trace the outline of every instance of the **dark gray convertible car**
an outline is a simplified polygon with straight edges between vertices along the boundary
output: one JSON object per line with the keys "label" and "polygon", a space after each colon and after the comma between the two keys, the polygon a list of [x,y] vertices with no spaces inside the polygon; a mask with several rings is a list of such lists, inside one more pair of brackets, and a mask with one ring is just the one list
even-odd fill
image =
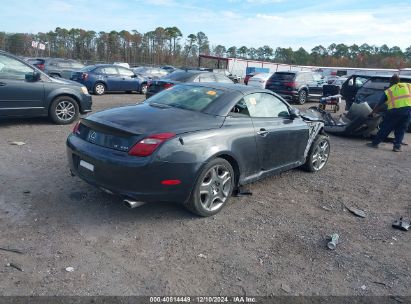
{"label": "dark gray convertible car", "polygon": [[210,216],[220,211],[235,190],[242,185],[252,182],[269,175],[300,166],[310,171],[319,171],[324,167],[329,157],[330,147],[328,137],[323,134],[323,122],[300,114],[276,94],[267,90],[232,84],[179,84],[157,94],[142,104],[105,110],[82,119],[76,126],[67,140],[68,161],[73,174],[109,193],[120,195],[131,208],[146,202],[170,201],[183,203],[188,209],[201,216]]}

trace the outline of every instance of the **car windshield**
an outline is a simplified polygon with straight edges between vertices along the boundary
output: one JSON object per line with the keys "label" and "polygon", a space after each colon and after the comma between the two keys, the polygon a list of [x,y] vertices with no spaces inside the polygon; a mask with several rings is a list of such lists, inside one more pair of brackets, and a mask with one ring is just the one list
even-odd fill
{"label": "car windshield", "polygon": [[294,79],[295,75],[295,73],[280,73],[276,72],[272,77],[272,79],[279,80],[284,80],[289,81]]}
{"label": "car windshield", "polygon": [[216,99],[222,95],[223,91],[212,88],[198,86],[176,85],[153,96],[146,101],[151,105],[161,105],[185,109],[195,111],[201,111],[204,109]]}
{"label": "car windshield", "polygon": [[188,80],[194,76],[194,74],[189,72],[183,71],[176,71],[167,75],[167,79],[178,81],[180,81],[184,82]]}

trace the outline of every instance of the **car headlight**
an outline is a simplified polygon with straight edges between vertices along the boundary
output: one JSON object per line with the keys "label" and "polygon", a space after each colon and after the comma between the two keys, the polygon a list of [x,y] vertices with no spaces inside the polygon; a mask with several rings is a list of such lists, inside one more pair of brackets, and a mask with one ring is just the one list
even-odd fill
{"label": "car headlight", "polygon": [[83,87],[82,85],[81,90],[84,94],[89,94],[88,89],[84,86]]}

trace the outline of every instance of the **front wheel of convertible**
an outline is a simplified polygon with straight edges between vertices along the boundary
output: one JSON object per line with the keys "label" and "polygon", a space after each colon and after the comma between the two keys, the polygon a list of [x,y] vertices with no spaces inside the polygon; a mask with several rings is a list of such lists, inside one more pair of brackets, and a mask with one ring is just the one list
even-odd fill
{"label": "front wheel of convertible", "polygon": [[302,166],[304,170],[311,172],[315,172],[319,171],[324,168],[328,160],[330,153],[330,145],[329,138],[324,135],[318,135],[312,144],[309,151],[306,161],[306,163]]}
{"label": "front wheel of convertible", "polygon": [[185,206],[187,209],[196,214],[204,217],[211,216],[219,212],[224,207],[231,196],[233,191],[235,178],[233,169],[229,162],[220,158],[216,158],[208,163],[202,170],[189,199]]}

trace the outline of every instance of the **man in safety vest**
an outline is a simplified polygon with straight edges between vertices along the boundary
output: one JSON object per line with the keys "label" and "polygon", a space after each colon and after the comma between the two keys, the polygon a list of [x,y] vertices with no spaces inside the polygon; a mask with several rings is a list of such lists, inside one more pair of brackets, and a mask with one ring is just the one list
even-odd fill
{"label": "man in safety vest", "polygon": [[411,110],[411,83],[401,83],[398,75],[394,74],[390,80],[390,86],[384,93],[378,105],[374,109],[370,115],[372,116],[383,104],[386,104],[388,110],[377,134],[371,143],[368,143],[367,146],[375,148],[393,131],[395,136],[393,151],[397,152],[401,152],[401,145],[410,120]]}

